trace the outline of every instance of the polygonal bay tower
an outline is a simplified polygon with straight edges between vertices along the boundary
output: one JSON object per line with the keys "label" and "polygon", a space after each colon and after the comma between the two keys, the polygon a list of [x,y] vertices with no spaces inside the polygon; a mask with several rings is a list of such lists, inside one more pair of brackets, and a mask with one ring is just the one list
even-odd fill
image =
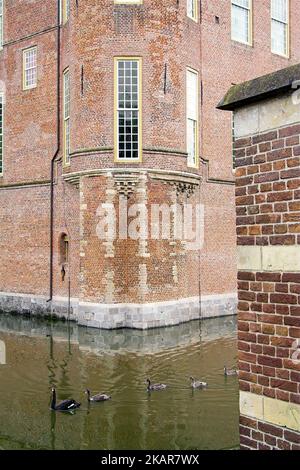
{"label": "polygonal bay tower", "polygon": [[[104,328],[132,327],[141,329],[176,324],[196,318],[231,314],[235,313],[236,297],[235,229],[230,116],[214,108],[232,82],[242,81],[299,60],[299,38],[294,35],[293,49],[285,56],[268,51],[261,15],[270,15],[268,1],[257,2],[258,13],[251,29],[252,2],[243,10],[250,18],[246,25],[249,42],[232,38],[230,17],[236,2],[185,0],[142,0],[136,1],[84,0],[16,0],[1,2],[1,31],[3,47],[0,53],[1,107],[0,210],[0,310],[68,316],[82,325]],[[250,39],[257,29],[256,43],[250,44]]]}

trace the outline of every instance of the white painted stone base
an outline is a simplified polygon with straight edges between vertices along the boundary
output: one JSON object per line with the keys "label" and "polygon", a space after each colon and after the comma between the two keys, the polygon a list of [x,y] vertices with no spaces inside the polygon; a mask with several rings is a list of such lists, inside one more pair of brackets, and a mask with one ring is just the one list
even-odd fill
{"label": "white painted stone base", "polygon": [[240,391],[240,411],[241,415],[259,420],[278,426],[284,427],[295,431],[300,432],[300,405],[279,400],[247,392]]}
{"label": "white painted stone base", "polygon": [[62,318],[68,318],[82,326],[104,329],[110,329],[129,328],[142,330],[176,325],[198,319],[214,318],[236,314],[237,297],[235,293],[222,295],[208,296],[203,296],[200,304],[198,297],[156,303],[142,304],[100,304],[83,302],[72,298],[68,309],[68,299],[56,297],[49,303],[45,297],[34,296],[22,294],[0,293],[0,312],[12,312],[30,315],[55,315]]}

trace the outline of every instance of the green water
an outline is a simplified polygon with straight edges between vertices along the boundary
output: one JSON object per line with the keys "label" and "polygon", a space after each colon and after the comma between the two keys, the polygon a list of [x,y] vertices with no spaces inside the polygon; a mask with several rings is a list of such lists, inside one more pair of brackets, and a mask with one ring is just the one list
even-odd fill
{"label": "green water", "polygon": [[[238,447],[238,384],[236,378],[225,379],[222,366],[236,364],[236,321],[234,317],[190,323],[175,327],[144,332],[127,330],[111,331],[100,331],[60,322],[52,323],[36,319],[0,314],[0,449],[83,449],[108,450],[141,449],[148,450],[159,449],[178,450],[229,449]],[[53,385],[57,388],[58,399],[73,398],[82,402],[81,408],[73,415],[49,411],[50,390]],[[94,392],[105,392],[112,395],[111,402],[89,405],[83,392],[87,386]],[[144,382],[148,376],[154,381],[169,384],[167,391],[148,394]],[[191,391],[188,378],[192,375],[209,383],[207,390]]]}

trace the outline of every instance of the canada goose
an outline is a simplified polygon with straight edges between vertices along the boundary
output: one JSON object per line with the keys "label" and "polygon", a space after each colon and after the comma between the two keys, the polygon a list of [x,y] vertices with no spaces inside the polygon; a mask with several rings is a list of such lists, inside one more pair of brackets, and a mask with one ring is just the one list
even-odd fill
{"label": "canada goose", "polygon": [[92,397],[89,389],[86,389],[85,393],[87,394],[88,400],[90,402],[100,402],[107,401],[111,399],[111,396],[110,396],[106,394],[100,394],[100,393],[93,396]]}
{"label": "canada goose", "polygon": [[147,379],[146,382],[148,384],[147,389],[148,392],[153,391],[161,391],[166,389],[167,387],[167,385],[163,384],[155,384],[151,385],[151,383],[150,379]]}
{"label": "canada goose", "polygon": [[235,369],[228,369],[225,365],[224,368],[224,375],[227,376],[236,376],[238,373],[239,372]]}
{"label": "canada goose", "polygon": [[205,382],[199,381],[195,381],[197,380],[193,377],[190,377],[191,383],[192,388],[196,389],[205,388],[209,385]]}
{"label": "canada goose", "polygon": [[82,405],[73,399],[71,399],[65,400],[56,405],[56,390],[53,386],[52,391],[51,410],[56,411],[71,411],[80,407]]}

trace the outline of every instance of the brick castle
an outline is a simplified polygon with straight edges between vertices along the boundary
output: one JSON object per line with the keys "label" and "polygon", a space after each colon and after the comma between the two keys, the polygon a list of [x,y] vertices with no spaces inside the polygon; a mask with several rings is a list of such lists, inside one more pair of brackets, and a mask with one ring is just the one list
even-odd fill
{"label": "brick castle", "polygon": [[[0,309],[10,311],[66,315],[84,325],[107,328],[124,327],[144,328],[176,324],[196,318],[236,313],[236,247],[234,189],[235,180],[232,170],[232,127],[230,114],[216,109],[216,105],[231,85],[300,62],[300,37],[296,16],[288,8],[288,3],[296,11],[300,1],[287,2],[285,14],[271,12],[271,1],[228,1],[147,0],[128,2],[105,0],[65,1],[16,0],[3,2],[1,13],[3,47],[0,52],[1,120],[2,147],[0,180]],[[98,232],[101,204],[113,205],[118,215],[122,202],[149,209],[154,205],[202,207],[201,226],[203,233],[201,249],[188,249],[185,239],[101,239]],[[284,32],[282,45],[274,36],[274,24]],[[247,237],[258,237],[252,226]],[[171,217],[171,233],[175,219]]]}

